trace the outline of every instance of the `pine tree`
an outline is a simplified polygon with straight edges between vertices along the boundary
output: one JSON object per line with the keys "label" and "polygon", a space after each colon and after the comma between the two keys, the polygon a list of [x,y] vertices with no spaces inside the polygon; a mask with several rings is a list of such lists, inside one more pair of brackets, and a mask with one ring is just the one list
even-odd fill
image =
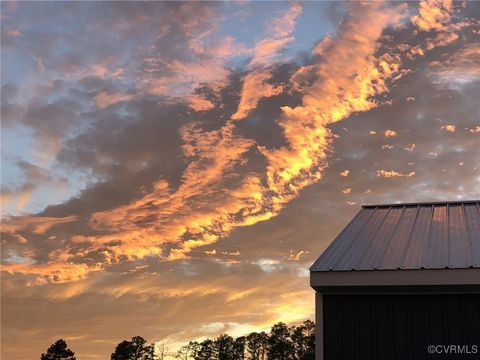
{"label": "pine tree", "polygon": [[271,329],[270,335],[268,338],[268,360],[292,360],[294,355],[294,346],[292,341],[290,337],[290,333],[289,329],[286,324],[281,322],[274,325]]}
{"label": "pine tree", "polygon": [[155,360],[154,348],[154,344],[147,344],[147,342],[144,338],[140,336],[136,336],[131,339],[131,341],[125,340],[119,343],[115,349],[114,353],[111,354],[111,360]]}
{"label": "pine tree", "polygon": [[53,344],[49,347],[46,354],[41,354],[41,360],[76,360],[75,353],[68,348],[66,343],[63,339],[59,339]]}
{"label": "pine tree", "polygon": [[291,337],[294,345],[295,355],[295,359],[302,360],[315,360],[315,324],[309,320],[305,320],[303,324],[293,328]]}

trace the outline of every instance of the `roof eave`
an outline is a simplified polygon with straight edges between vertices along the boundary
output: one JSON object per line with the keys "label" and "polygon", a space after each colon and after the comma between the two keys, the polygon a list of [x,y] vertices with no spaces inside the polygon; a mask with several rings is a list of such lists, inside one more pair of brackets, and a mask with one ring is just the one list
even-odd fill
{"label": "roof eave", "polygon": [[395,286],[399,285],[408,286],[415,286],[420,285],[424,286],[433,285],[480,285],[480,268],[448,269],[419,269],[397,270],[352,271],[310,271],[310,285],[313,287],[333,287],[356,286]]}

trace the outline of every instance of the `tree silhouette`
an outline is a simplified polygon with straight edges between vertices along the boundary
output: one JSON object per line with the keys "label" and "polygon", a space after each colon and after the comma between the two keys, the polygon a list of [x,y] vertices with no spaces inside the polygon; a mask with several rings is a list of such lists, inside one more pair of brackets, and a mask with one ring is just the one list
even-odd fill
{"label": "tree silhouette", "polygon": [[199,343],[195,341],[191,341],[186,345],[182,346],[177,353],[175,357],[177,359],[182,360],[197,359],[200,348],[201,347]]}
{"label": "tree silhouette", "polygon": [[309,320],[305,320],[302,325],[293,328],[291,336],[294,345],[295,359],[302,360],[315,360],[315,324]]}
{"label": "tree silhouette", "polygon": [[199,350],[194,358],[196,360],[213,360],[216,351],[215,347],[215,343],[211,340],[210,339],[206,339],[200,343],[200,347]]}
{"label": "tree silhouette", "polygon": [[254,332],[249,334],[246,338],[246,348],[248,353],[251,360],[263,360],[265,359],[267,343],[268,335],[264,332],[258,333]]}
{"label": "tree silhouette", "polygon": [[285,323],[280,322],[274,325],[271,329],[270,335],[268,338],[268,360],[292,360],[294,353],[294,348],[293,343],[290,338],[290,333],[289,329]]}
{"label": "tree silhouette", "polygon": [[234,341],[232,337],[226,334],[221,334],[215,341],[216,358],[219,360],[233,360]]}
{"label": "tree silhouette", "polygon": [[114,353],[111,354],[111,360],[155,360],[154,348],[154,344],[147,344],[147,342],[142,336],[136,336],[131,339],[131,341],[125,340],[119,343],[115,349]]}
{"label": "tree silhouette", "polygon": [[238,360],[244,360],[245,358],[246,337],[243,336],[236,339],[235,340],[233,344],[233,359]]}
{"label": "tree silhouette", "polygon": [[179,360],[292,360],[315,360],[315,325],[311,320],[307,320],[297,326],[288,327],[285,323],[279,322],[272,327],[269,334],[253,332],[245,337],[240,337],[236,339],[227,334],[222,334],[214,340],[206,339],[200,343],[195,341],[181,347],[178,351],[175,357]]}
{"label": "tree silhouette", "polygon": [[53,344],[48,348],[46,354],[42,354],[40,360],[76,360],[75,353],[68,348],[66,343],[63,339],[59,339]]}
{"label": "tree silhouette", "polygon": [[163,343],[157,346],[156,359],[159,360],[165,360],[166,357],[168,352],[168,348],[165,343]]}

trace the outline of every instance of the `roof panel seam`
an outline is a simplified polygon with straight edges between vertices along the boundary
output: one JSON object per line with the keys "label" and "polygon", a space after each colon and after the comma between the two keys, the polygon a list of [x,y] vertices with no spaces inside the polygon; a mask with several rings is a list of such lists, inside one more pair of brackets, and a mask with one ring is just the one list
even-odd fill
{"label": "roof panel seam", "polygon": [[465,261],[464,266],[468,266],[467,265],[472,263],[472,251],[471,253],[472,247],[470,241],[470,235],[468,229],[468,224],[466,220],[465,210],[464,208],[464,204],[462,204],[461,207],[462,219],[465,225],[465,229],[466,241],[465,247],[468,255],[468,261],[466,258]]}
{"label": "roof panel seam", "polygon": [[394,238],[394,234],[395,234],[403,217],[405,212],[406,206],[403,206],[402,212],[390,236],[389,240],[385,245],[383,251],[379,260],[383,267],[384,261],[384,257],[393,238]]}
{"label": "roof panel seam", "polygon": [[[366,224],[370,221],[374,214],[378,209],[379,208],[375,208],[375,209],[361,228],[355,235],[351,240],[350,238],[349,244],[355,244],[355,242],[364,229]],[[352,247],[351,245],[349,248],[345,248],[342,253],[341,255],[331,267],[331,268],[335,268],[342,259],[343,261],[343,257],[345,254],[346,250]]]}
{"label": "roof panel seam", "polygon": [[[431,205],[431,215],[428,229],[427,234],[427,244],[425,253],[423,254],[422,263],[426,264],[427,262],[423,260],[427,255],[428,257],[429,246],[431,235],[431,231],[433,220],[434,213],[435,209],[435,205]],[[420,265],[420,269],[429,267],[427,265],[427,267]]]}
{"label": "roof panel seam", "polygon": [[[355,221],[359,216],[362,212],[363,209],[357,212],[357,213],[350,222],[348,222],[346,226],[340,232],[335,238],[325,249],[318,259],[310,266],[310,270],[311,269],[317,266],[316,264],[320,262],[328,253],[329,251],[333,250],[334,247],[335,249],[335,244],[336,240],[340,238]],[[368,221],[368,220],[369,219],[365,220]]]}
{"label": "roof panel seam", "polygon": [[[371,212],[371,213],[357,232],[357,235],[353,237],[355,239],[359,232],[360,233],[361,232],[368,222],[369,222],[376,210],[375,208],[375,210]],[[345,252],[348,247],[346,247],[341,253],[336,260],[334,259],[333,259],[335,262],[329,266],[329,270],[333,268],[337,265],[338,261],[340,261],[345,253]],[[353,239],[352,239],[347,243],[351,243]],[[364,209],[360,210],[363,211],[363,210]],[[353,222],[354,221],[350,222],[353,223]]]}
{"label": "roof panel seam", "polygon": [[398,265],[398,268],[404,268],[404,264],[406,255],[410,246],[412,235],[413,232],[415,228],[418,217],[419,212],[420,208],[420,205],[417,205],[417,210],[416,212],[414,221],[410,230],[409,235],[407,239],[407,245],[403,251],[402,258]]}
{"label": "roof panel seam", "polygon": [[383,225],[388,217],[392,209],[392,207],[390,207],[379,225],[378,226],[369,243],[367,248],[364,250],[357,262],[358,262],[357,267],[360,266],[365,258],[365,256],[372,247],[372,242],[374,241]]}

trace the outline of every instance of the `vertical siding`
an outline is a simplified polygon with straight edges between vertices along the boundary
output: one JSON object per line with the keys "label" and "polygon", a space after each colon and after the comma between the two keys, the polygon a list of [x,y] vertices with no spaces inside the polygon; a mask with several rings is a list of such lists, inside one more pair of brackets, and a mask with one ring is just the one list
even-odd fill
{"label": "vertical siding", "polygon": [[[480,345],[480,294],[425,294],[393,295],[323,295],[324,315],[324,360],[352,360],[356,359],[381,360],[424,360],[433,358],[427,351],[427,346],[432,344],[436,345],[461,344]],[[450,356],[446,357],[439,356],[434,357],[440,359],[472,359],[480,357],[462,355],[463,357]]]}

